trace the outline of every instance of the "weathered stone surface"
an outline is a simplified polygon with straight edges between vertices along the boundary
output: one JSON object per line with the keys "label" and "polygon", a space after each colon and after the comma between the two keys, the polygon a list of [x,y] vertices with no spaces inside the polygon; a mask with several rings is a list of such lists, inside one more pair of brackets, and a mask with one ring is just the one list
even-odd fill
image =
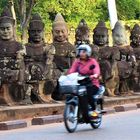
{"label": "weathered stone surface", "polygon": [[140,103],[135,104],[137,105],[137,108],[140,108]]}
{"label": "weathered stone surface", "polygon": [[113,108],[116,110],[114,111],[119,112],[124,112],[125,111],[124,106],[117,106]]}
{"label": "weathered stone surface", "polygon": [[[64,103],[60,103],[62,104],[37,104],[26,106],[15,106],[11,107],[5,106],[0,106],[0,122],[4,121],[15,120],[22,119],[33,118],[37,117],[44,116],[56,115],[63,114],[64,110]],[[137,104],[137,107],[140,108],[140,104],[138,104],[140,101],[140,97],[138,94],[137,96],[121,97],[115,97],[105,98],[105,100],[104,107],[107,112],[106,114],[114,113],[114,109],[112,109],[116,106],[124,106],[126,104]],[[123,109],[123,111],[125,110],[129,110],[129,108],[125,108],[127,109]],[[133,108],[134,107],[130,108],[133,109]]]}
{"label": "weathered stone surface", "polygon": [[115,109],[113,108],[106,108],[105,111],[106,111],[105,115],[111,114],[115,113]]}
{"label": "weathered stone surface", "polygon": [[[58,123],[63,121],[63,117],[62,113],[58,115],[49,115],[47,116],[41,115],[41,117],[36,117],[32,119],[30,118],[26,119],[26,123],[24,120],[20,120],[14,121],[16,120],[5,122],[1,122],[0,125],[0,130],[5,130],[16,129],[26,127],[32,125],[43,125],[53,123]],[[139,108],[140,108],[140,103],[134,103],[132,104],[126,104],[119,106],[118,105],[114,107],[105,107],[104,111],[105,113],[103,115],[113,114],[119,112],[123,112],[128,111],[135,110]],[[9,115],[13,115],[11,114],[13,113],[9,114]]]}
{"label": "weathered stone surface", "polygon": [[124,105],[125,112],[126,111],[136,110],[137,108],[136,104],[127,104],[129,105]]}
{"label": "weathered stone surface", "polygon": [[124,96],[120,97],[113,97],[105,98],[105,105],[104,103],[105,107],[113,107],[114,106],[127,104],[136,103],[140,101],[140,96],[138,95],[135,95],[131,96],[126,96],[122,97]]}
{"label": "weathered stone surface", "polygon": [[42,125],[52,123],[62,122],[63,120],[63,116],[61,115],[51,115],[49,116],[45,116],[34,118],[32,120],[32,125]]}
{"label": "weathered stone surface", "polygon": [[0,130],[9,130],[14,129],[23,128],[27,127],[27,122],[23,120],[14,120],[16,121],[12,121],[2,122],[0,124]]}
{"label": "weathered stone surface", "polygon": [[6,107],[0,107],[0,122],[10,120],[22,119],[31,118],[42,116],[56,115],[61,114],[63,113],[64,105],[65,104],[37,104],[35,105],[26,106],[22,106]]}
{"label": "weathered stone surface", "polygon": [[[24,67],[24,63],[23,61],[25,53],[26,53],[25,48],[22,44],[16,41],[14,37],[14,32],[15,20],[14,20],[11,12],[10,9],[6,8],[4,8],[3,11],[0,16],[0,104],[2,105],[4,104],[9,105],[11,106],[15,104],[15,102],[19,102],[22,98],[21,87],[23,86],[24,80],[24,71],[25,71]],[[7,30],[8,28],[8,32]]]}

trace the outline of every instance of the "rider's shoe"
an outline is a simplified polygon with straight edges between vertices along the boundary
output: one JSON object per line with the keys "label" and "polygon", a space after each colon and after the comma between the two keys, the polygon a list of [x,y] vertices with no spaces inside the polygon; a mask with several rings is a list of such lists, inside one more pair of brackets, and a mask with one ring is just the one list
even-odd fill
{"label": "rider's shoe", "polygon": [[98,117],[99,112],[95,110],[96,111],[90,111],[89,114],[90,117]]}

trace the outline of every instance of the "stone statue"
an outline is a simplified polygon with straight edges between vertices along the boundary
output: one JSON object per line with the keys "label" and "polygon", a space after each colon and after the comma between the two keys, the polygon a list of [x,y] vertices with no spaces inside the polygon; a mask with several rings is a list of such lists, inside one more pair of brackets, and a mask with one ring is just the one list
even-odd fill
{"label": "stone statue", "polygon": [[5,8],[1,14],[0,17],[0,93],[0,104],[6,103],[4,104],[13,105],[15,101],[16,102],[20,101],[23,98],[18,90],[19,88],[19,91],[24,84],[24,72],[25,68],[24,61],[24,56],[26,53],[25,47],[21,44],[15,40],[14,35],[14,29],[15,21],[13,18],[11,13],[8,8]]}
{"label": "stone statue", "polygon": [[108,40],[109,35],[108,34],[108,30],[103,21],[100,21],[97,25],[93,31],[93,58],[94,56],[98,60],[100,64],[101,70],[102,81],[105,85],[108,96],[115,96],[115,91],[116,87],[118,84],[119,77],[118,76],[118,71],[116,62],[118,55],[119,52],[117,50],[113,50],[111,46],[110,48],[108,44],[109,42],[109,38]]}
{"label": "stone statue", "polygon": [[136,71],[136,74],[132,76],[132,82],[131,84],[133,85],[134,91],[140,91],[140,26],[137,24],[135,24],[131,32],[130,39],[131,41],[130,46],[133,48],[137,63],[137,67],[135,73]]}
{"label": "stone statue", "polygon": [[28,104],[32,104],[32,102],[38,102],[40,103],[51,102],[51,96],[48,92],[46,88],[47,86],[47,81],[52,79],[53,63],[54,56],[55,52],[55,48],[54,47],[49,45],[44,42],[44,23],[43,23],[41,18],[38,14],[34,14],[29,24],[28,35],[29,33],[29,40],[27,44],[25,45],[26,47],[26,51],[27,53],[25,57],[26,73],[30,74],[29,75],[29,78],[27,78],[27,85],[25,94],[25,98],[22,103]]}
{"label": "stone statue", "polygon": [[93,31],[93,46],[94,44],[93,49],[93,57],[97,59],[98,59],[98,54],[99,56],[98,52],[99,54],[99,50],[101,47],[105,47],[108,46],[108,29],[106,27],[104,22],[102,21],[100,21],[96,26]]}
{"label": "stone statue", "polygon": [[115,25],[114,29],[112,31],[113,42],[113,46],[117,48],[120,52],[120,60],[118,61],[118,65],[120,81],[119,87],[121,94],[131,94],[133,91],[130,90],[130,88],[129,84],[130,78],[132,74],[134,65],[136,64],[135,57],[133,52],[133,48],[129,45],[127,45],[127,41],[125,29],[121,23],[119,22],[118,21]]}
{"label": "stone statue", "polygon": [[69,42],[68,41],[68,28],[65,21],[64,20],[64,19],[61,14],[58,13],[56,16],[52,26],[53,41],[52,46],[54,46],[56,50],[56,53],[54,59],[55,65],[56,63],[57,68],[68,69],[71,65],[72,61],[75,56],[75,49],[73,45]]}
{"label": "stone statue", "polygon": [[77,46],[81,44],[90,44],[90,38],[89,40],[90,35],[90,31],[88,26],[85,20],[83,19],[82,19],[79,24],[78,27],[77,26],[75,33],[76,31],[75,36],[75,45]]}
{"label": "stone statue", "polygon": [[56,86],[58,78],[59,78],[62,73],[61,71],[64,71],[70,68],[71,65],[73,60],[75,57],[75,49],[73,45],[68,41],[68,28],[66,22],[65,23],[64,19],[60,13],[59,12],[56,16],[54,21],[52,25],[53,42],[51,45],[52,46],[54,46],[56,51],[55,54],[54,59],[55,65],[55,69],[53,73],[55,75],[52,77],[55,77],[54,81],[54,85]]}

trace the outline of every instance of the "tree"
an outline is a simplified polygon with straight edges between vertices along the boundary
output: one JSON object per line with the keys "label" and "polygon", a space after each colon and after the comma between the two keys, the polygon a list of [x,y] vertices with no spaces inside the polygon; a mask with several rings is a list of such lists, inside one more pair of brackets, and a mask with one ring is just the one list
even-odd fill
{"label": "tree", "polygon": [[26,39],[26,32],[27,28],[31,15],[33,7],[35,4],[37,0],[7,0],[9,1],[4,0],[0,0],[0,13],[5,5],[6,5],[10,8],[13,15],[13,17],[16,21],[17,24],[18,22],[17,26],[18,24],[17,28],[20,27],[21,37],[21,39],[24,43]]}
{"label": "tree", "polygon": [[139,16],[140,10],[140,1],[138,0],[116,0],[117,9],[118,13],[119,19],[124,20],[136,19],[140,18],[140,14]]}
{"label": "tree", "polygon": [[100,20],[100,19],[104,20],[108,19],[108,13],[106,0],[50,0],[48,1],[44,0],[40,0],[40,2],[39,0],[34,8],[33,7],[33,12],[38,12],[38,10],[41,16],[42,16],[45,23],[50,26],[53,21],[55,17],[56,13],[60,12],[64,17],[69,24],[75,24],[77,27],[77,23],[83,18],[87,21],[93,23],[96,21]]}
{"label": "tree", "polygon": [[21,35],[21,39],[24,43],[26,40],[26,32],[27,28],[31,15],[33,7],[35,4],[35,0],[15,0],[16,9],[18,14],[17,15],[20,23]]}
{"label": "tree", "polygon": [[9,5],[9,9],[10,7],[13,17],[13,18],[15,21],[14,34],[15,39],[16,37],[16,31],[17,23],[15,10],[14,5],[14,1],[13,0],[9,0],[9,4],[8,2]]}
{"label": "tree", "polygon": [[[14,4],[15,11],[17,20],[17,25],[18,31],[20,30],[22,38],[23,42],[24,41],[26,37],[25,35],[26,31],[31,15],[31,13],[39,13],[43,20],[47,28],[46,29],[50,31],[52,23],[55,17],[56,13],[60,12],[64,17],[70,27],[71,26],[76,27],[80,20],[83,18],[87,21],[88,25],[91,25],[91,28],[100,20],[108,21],[109,17],[107,6],[107,0],[10,0],[15,3]],[[120,20],[139,19],[140,19],[140,0],[116,0],[117,10],[118,16]],[[9,0],[0,0],[0,12],[1,12],[3,8]]]}

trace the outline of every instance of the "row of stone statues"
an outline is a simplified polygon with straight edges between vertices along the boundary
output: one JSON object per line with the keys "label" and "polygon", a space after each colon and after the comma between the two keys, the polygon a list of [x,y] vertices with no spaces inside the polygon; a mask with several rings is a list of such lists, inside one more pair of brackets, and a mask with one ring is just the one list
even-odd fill
{"label": "row of stone statues", "polygon": [[66,70],[70,67],[72,62],[76,57],[75,53],[77,45],[85,43],[88,44],[92,47],[93,51],[93,56],[99,61],[101,68],[101,73],[102,75],[101,80],[105,85],[108,95],[111,96],[119,95],[123,93],[130,93],[134,88],[137,84],[137,89],[139,88],[140,80],[140,61],[139,63],[140,55],[140,43],[140,27],[137,25],[135,25],[131,33],[131,45],[126,44],[126,36],[124,27],[118,22],[116,24],[112,32],[113,34],[113,47],[109,46],[108,34],[108,30],[103,22],[99,22],[99,23],[94,30],[93,40],[93,44],[90,44],[89,37],[89,29],[85,21],[81,20],[76,30],[75,39],[75,48],[68,40],[68,27],[61,14],[57,14],[55,19],[52,25],[53,43],[49,44],[45,43],[44,38],[44,24],[41,18],[38,14],[34,14],[31,19],[29,25],[28,32],[29,38],[28,43],[24,45],[16,41],[14,37],[14,31],[15,21],[12,17],[11,13],[8,9],[4,9],[0,17],[0,104],[6,104],[10,105],[21,104],[44,103],[48,102],[52,102],[51,95],[57,85],[57,80],[60,76],[62,74],[61,70]]}
{"label": "row of stone statues", "polygon": [[93,51],[93,57],[97,59],[99,61],[101,69],[101,80],[105,85],[108,96],[113,96],[127,94],[127,95],[131,94],[135,91],[140,90],[140,64],[139,60],[140,56],[140,27],[137,23],[134,27],[131,32],[130,41],[131,39],[131,43],[130,46],[127,42],[127,37],[125,29],[123,25],[119,22],[116,23],[114,29],[112,30],[113,46],[109,46],[109,36],[107,27],[106,27],[104,22],[99,22],[93,31],[93,44],[90,44],[89,38],[89,29],[85,21],[83,19],[76,30],[76,40],[75,44],[78,46],[80,43],[84,43],[88,44],[92,47]]}
{"label": "row of stone statues", "polygon": [[24,45],[16,41],[14,37],[14,31],[15,21],[12,17],[12,15],[6,7],[2,13],[0,17],[0,93],[0,104],[9,104],[7,105],[21,104],[44,103],[52,101],[50,93],[51,94],[57,83],[57,80],[61,74],[61,71],[58,69],[68,69],[70,66],[72,61],[75,56],[74,52],[75,50],[72,44],[68,43],[68,29],[66,24],[61,14],[57,15],[53,24],[53,43],[49,44],[45,43],[44,38],[44,24],[41,18],[38,14],[34,14],[31,19],[29,24],[28,33],[29,37],[28,42]]}

